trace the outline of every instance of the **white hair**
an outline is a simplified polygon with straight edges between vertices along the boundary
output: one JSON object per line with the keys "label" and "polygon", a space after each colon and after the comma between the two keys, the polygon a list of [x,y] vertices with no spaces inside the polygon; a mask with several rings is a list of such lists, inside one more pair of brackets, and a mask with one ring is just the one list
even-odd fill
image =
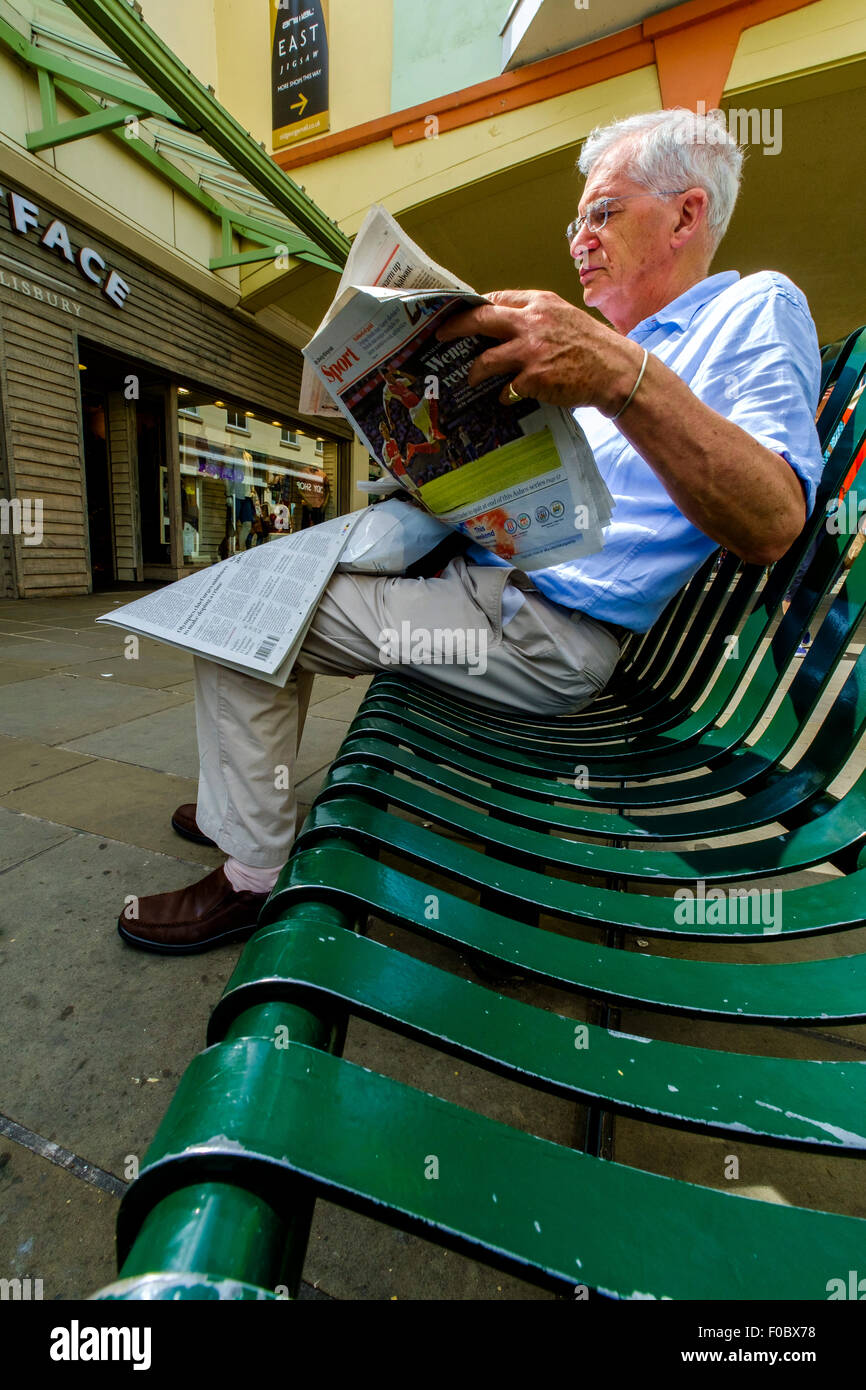
{"label": "white hair", "polygon": [[614,147],[623,143],[622,168],[628,178],[652,191],[696,187],[703,188],[708,194],[707,225],[714,252],[726,232],[737,200],[742,174],[743,152],[726,126],[724,112],[717,110],[702,114],[683,108],[673,108],[635,115],[593,130],[585,141],[578,160],[578,169],[587,177],[597,162]]}

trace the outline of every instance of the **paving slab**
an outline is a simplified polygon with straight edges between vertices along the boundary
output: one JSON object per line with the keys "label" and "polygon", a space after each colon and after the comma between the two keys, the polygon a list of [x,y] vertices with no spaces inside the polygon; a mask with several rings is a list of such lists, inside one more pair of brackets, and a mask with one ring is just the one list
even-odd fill
{"label": "paving slab", "polygon": [[2,650],[0,648],[0,686],[12,684],[41,677],[45,672],[45,667],[37,662],[7,662],[4,658]]}
{"label": "paving slab", "polygon": [[94,659],[94,648],[71,640],[65,635],[55,636],[20,636],[0,635],[0,660],[4,663],[36,663],[44,672],[85,663]]}
{"label": "paving slab", "polygon": [[99,626],[95,624],[50,624],[44,623],[32,627],[25,635],[49,642],[69,643],[96,651],[103,648],[122,648],[126,635],[122,630],[112,626]]}
{"label": "paving slab", "polygon": [[295,784],[295,791],[298,804],[310,807],[321,789],[330,767],[326,765],[308,776],[301,782]]}
{"label": "paving slab", "polygon": [[146,890],[156,892],[178,888],[195,879],[199,866],[91,835],[75,835],[3,875],[3,924],[0,928],[0,968],[4,981],[4,1036],[15,1043],[5,1051],[0,1087],[0,1112],[122,1178],[127,1154],[142,1157],[159,1124],[184,1068],[204,1045],[207,1020],[228,979],[241,948],[228,946],[207,954],[176,958],[153,955],[126,946],[117,933],[116,920],[127,896]]}
{"label": "paving slab", "polygon": [[174,857],[180,854],[192,864],[213,867],[224,859],[219,851],[184,840],[171,829],[170,817],[179,804],[196,801],[197,782],[125,763],[94,759],[56,779],[50,779],[10,793],[0,799],[0,805],[80,830],[122,841]]}
{"label": "paving slab", "polygon": [[[169,688],[176,689],[179,685],[190,682],[192,670],[192,660],[181,653],[174,654],[169,648],[163,648],[163,654],[159,660],[152,657],[129,660],[122,655],[116,657],[113,653],[82,663],[78,663],[72,668],[78,677],[105,680],[109,679],[122,684],[155,689]],[[60,668],[61,674],[66,668]]]}
{"label": "paving slab", "polygon": [[349,690],[356,690],[363,694],[369,682],[369,677],[362,676],[353,678],[349,677],[317,675],[314,680],[310,702],[311,706],[325,700]]}
{"label": "paving slab", "polygon": [[[618,1116],[615,1121],[613,1154],[616,1162],[740,1196],[861,1217],[866,1216],[866,1197],[862,1177],[862,1159],[831,1154],[810,1153],[747,1143],[739,1136],[719,1138],[680,1131]],[[726,1170],[739,1176],[726,1177]]]}
{"label": "paving slab", "polygon": [[[47,849],[71,837],[74,833],[66,827],[37,819],[0,807],[0,872],[22,863],[33,860]],[[4,902],[1,918],[9,927],[13,921],[8,904]]]}
{"label": "paving slab", "polygon": [[199,766],[194,705],[190,700],[180,705],[121,724],[64,744],[65,748],[96,757],[132,764],[197,781]]}
{"label": "paving slab", "polygon": [[42,1280],[42,1301],[79,1300],[115,1279],[114,1230],[119,1200],[15,1143],[0,1136],[0,1278]]}
{"label": "paving slab", "polygon": [[18,737],[30,737],[51,745],[67,742],[104,728],[129,722],[143,715],[183,703],[183,699],[172,692],[91,680],[80,680],[67,672],[0,688],[0,733]]}
{"label": "paving slab", "polygon": [[461,1254],[448,1251],[420,1237],[392,1229],[372,1219],[319,1200],[316,1205],[303,1276],[304,1280],[338,1300],[484,1300],[519,1300],[562,1301],[552,1293],[495,1270]]}
{"label": "paving slab", "polygon": [[0,796],[22,787],[54,777],[90,761],[85,755],[56,748],[31,739],[0,736]]}
{"label": "paving slab", "polygon": [[0,603],[0,616],[50,624],[80,621],[82,625],[94,621],[96,617],[146,594],[151,589],[140,589],[108,594],[100,593],[62,598],[14,600],[6,600]]}
{"label": "paving slab", "polygon": [[331,696],[318,702],[315,706],[315,714],[320,717],[341,721],[345,724],[349,724],[357,712],[359,701],[359,693],[351,689]]}

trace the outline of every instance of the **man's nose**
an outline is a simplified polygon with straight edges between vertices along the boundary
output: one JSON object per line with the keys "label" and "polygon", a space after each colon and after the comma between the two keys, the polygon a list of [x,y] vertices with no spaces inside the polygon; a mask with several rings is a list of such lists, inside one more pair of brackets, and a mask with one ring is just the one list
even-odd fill
{"label": "man's nose", "polygon": [[569,246],[570,255],[577,261],[599,247],[600,241],[596,233],[590,231],[585,223],[572,239]]}

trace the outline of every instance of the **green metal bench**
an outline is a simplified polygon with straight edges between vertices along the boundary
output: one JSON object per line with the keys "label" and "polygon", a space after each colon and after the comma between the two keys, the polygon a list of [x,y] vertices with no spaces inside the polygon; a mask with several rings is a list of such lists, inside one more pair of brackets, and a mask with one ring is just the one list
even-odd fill
{"label": "green metal bench", "polygon": [[[577,717],[543,722],[490,715],[390,674],[374,681],[211,1022],[207,1049],[189,1066],[137,1179],[122,1201],[118,1230],[121,1279],[102,1298],[261,1298],[298,1288],[315,1197],[321,1195],[564,1293],[579,1286],[621,1298],[825,1299],[829,1281],[862,1264],[866,1222],[858,1217],[737,1197],[599,1157],[599,1115],[619,1114],[731,1140],[848,1157],[866,1154],[866,1062],[809,1060],[688,1045],[617,1028],[621,1008],[752,1025],[833,1026],[866,1020],[866,954],[845,954],[842,933],[862,926],[866,887],[866,773],[839,797],[832,785],[866,727],[866,652],[846,671],[849,646],[866,609],[866,549],[835,590],[853,537],[827,533],[823,515],[863,444],[866,403],[859,404],[833,440],[866,363],[866,335],[860,333],[826,356],[821,436],[828,452],[819,505],[799,542],[767,576],[728,557],[703,571],[647,637],[631,641],[615,690]],[[348,1018],[356,1016],[533,1088],[589,1107],[588,1152],[539,1138],[342,1058]],[[371,939],[364,932],[370,914],[479,963],[557,988],[573,1010],[554,1013]],[[769,928],[746,897],[737,910],[677,920],[675,884],[693,894],[756,881],[781,887],[781,915]],[[820,936],[828,945],[820,960],[790,960],[788,942]],[[838,874],[807,886],[789,886],[787,876],[826,863]],[[793,577],[816,538],[818,545],[786,616],[780,608]],[[822,697],[832,702],[814,736],[790,756]],[[815,642],[800,664],[797,642],[829,602]],[[693,848],[683,842],[733,836],[736,843]],[[598,1021],[580,1017],[581,1000],[599,1007]],[[652,952],[622,949],[637,933]],[[723,959],[700,959],[708,942]]]}

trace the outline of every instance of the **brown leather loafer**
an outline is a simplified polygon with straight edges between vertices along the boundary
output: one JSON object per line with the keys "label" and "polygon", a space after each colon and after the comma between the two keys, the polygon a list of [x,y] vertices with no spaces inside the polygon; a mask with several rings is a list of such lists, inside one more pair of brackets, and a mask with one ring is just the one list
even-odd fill
{"label": "brown leather loafer", "polygon": [[196,813],[197,807],[195,803],[187,803],[179,806],[174,813],[171,819],[172,828],[179,834],[193,842],[203,845],[216,847],[214,841],[203,834],[198,827],[196,819]]}
{"label": "brown leather loafer", "polygon": [[159,953],[184,954],[199,952],[249,936],[255,931],[259,913],[269,895],[235,891],[226,877],[223,868],[219,867],[197,883],[183,889],[142,898],[127,904],[118,921],[118,933],[131,946]]}

